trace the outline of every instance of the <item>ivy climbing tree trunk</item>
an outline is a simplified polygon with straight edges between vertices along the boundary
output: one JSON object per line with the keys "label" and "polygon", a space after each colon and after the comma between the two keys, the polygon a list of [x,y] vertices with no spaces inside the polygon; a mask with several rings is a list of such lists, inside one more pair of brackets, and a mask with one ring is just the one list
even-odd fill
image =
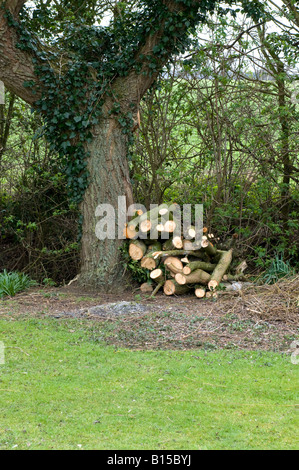
{"label": "ivy climbing tree trunk", "polygon": [[[132,187],[130,182],[127,158],[128,145],[127,136],[123,134],[121,127],[115,118],[107,117],[101,120],[101,124],[94,129],[94,138],[88,149],[90,154],[88,164],[88,168],[90,176],[89,185],[85,193],[83,202],[81,206],[81,212],[83,217],[80,284],[85,285],[103,287],[107,290],[114,290],[124,284],[119,281],[123,273],[120,267],[120,247],[124,241],[118,239],[118,196],[125,196],[127,208],[133,203]],[[96,225],[99,219],[96,215],[96,208],[102,204],[109,204],[115,209],[115,239],[98,240],[95,233]],[[124,227],[120,227],[121,233]]]}

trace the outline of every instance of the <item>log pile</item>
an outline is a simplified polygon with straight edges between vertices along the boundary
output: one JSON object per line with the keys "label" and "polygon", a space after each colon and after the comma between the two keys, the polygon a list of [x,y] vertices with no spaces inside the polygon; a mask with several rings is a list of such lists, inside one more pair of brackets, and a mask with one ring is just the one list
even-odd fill
{"label": "log pile", "polygon": [[193,291],[197,298],[213,298],[217,296],[217,290],[222,281],[244,280],[243,271],[246,267],[243,262],[233,275],[229,272],[233,258],[234,246],[237,238],[235,234],[227,246],[221,246],[217,248],[218,240],[204,228],[202,237],[199,242],[192,239],[196,236],[195,228],[191,226],[188,230],[188,239],[175,235],[176,224],[172,219],[165,222],[163,218],[166,214],[166,209],[159,207],[145,214],[140,213],[130,222],[125,227],[125,235],[129,241],[129,254],[132,259],[139,262],[142,268],[148,270],[152,284],[145,283],[140,286],[142,293],[151,293],[153,297],[162,288],[166,296],[182,295]]}

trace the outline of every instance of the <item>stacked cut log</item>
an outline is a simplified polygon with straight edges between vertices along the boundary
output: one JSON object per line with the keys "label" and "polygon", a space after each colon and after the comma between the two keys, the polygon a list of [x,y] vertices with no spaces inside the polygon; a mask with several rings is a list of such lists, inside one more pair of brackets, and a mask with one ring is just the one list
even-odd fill
{"label": "stacked cut log", "polygon": [[[216,245],[214,235],[210,234],[205,227],[203,231],[204,234],[199,242],[191,239],[186,240],[175,234],[176,224],[164,206],[159,206],[152,211],[142,214],[138,213],[136,217],[126,225],[124,233],[129,241],[129,253],[132,259],[139,262],[142,268],[148,270],[152,285],[148,283],[142,284],[140,288],[143,293],[150,293],[154,296],[161,288],[166,296],[179,295],[193,292],[197,298],[214,298],[217,294],[217,289],[222,281],[241,280],[243,274],[239,272],[234,276],[230,271],[233,255],[233,247],[236,235],[228,249],[218,249]],[[188,237],[192,238],[196,236],[195,228],[191,226],[188,230]],[[156,235],[155,240],[151,240],[153,233]],[[165,216],[170,216],[165,223]]]}

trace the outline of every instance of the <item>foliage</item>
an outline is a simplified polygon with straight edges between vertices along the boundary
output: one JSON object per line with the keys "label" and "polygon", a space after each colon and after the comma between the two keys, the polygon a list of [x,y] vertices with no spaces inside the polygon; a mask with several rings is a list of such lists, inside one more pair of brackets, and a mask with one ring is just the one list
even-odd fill
{"label": "foliage", "polygon": [[0,274],[0,299],[6,296],[13,297],[18,293],[23,291],[31,287],[36,285],[36,282],[30,279],[26,274],[16,272],[8,273],[5,269],[4,272]]}
{"label": "foliage", "polygon": [[[46,126],[45,132],[51,144],[51,149],[61,155],[65,165],[70,191],[74,201],[80,204],[88,183],[88,173],[86,163],[89,154],[85,146],[92,141],[92,129],[100,120],[103,115],[102,108],[106,98],[110,97],[114,103],[111,113],[116,114],[125,134],[131,138],[132,122],[132,110],[121,110],[119,100],[111,85],[116,77],[126,77],[132,69],[136,72],[151,75],[159,72],[163,64],[174,54],[183,54],[190,44],[190,34],[198,23],[206,23],[209,16],[217,7],[221,8],[215,0],[205,0],[198,3],[191,0],[181,0],[177,2],[184,5],[184,10],[169,9],[163,0],[139,0],[135,2],[123,2],[118,4],[118,12],[114,12],[114,17],[109,27],[96,26],[92,24],[100,13],[96,8],[96,3],[92,1],[86,3],[83,15],[78,16],[74,14],[79,8],[78,2],[64,2],[59,7],[38,2],[32,14],[30,8],[24,10],[21,25],[7,13],[10,25],[15,27],[20,35],[19,47],[33,54],[36,74],[42,86],[42,98],[35,104],[38,111],[44,115]],[[161,30],[160,41],[149,55],[137,53],[149,34],[153,35]],[[264,9],[261,2],[241,1],[245,13],[255,18],[263,16]],[[41,49],[38,36],[44,37],[52,48]],[[24,85],[31,87],[36,85],[30,82]]]}
{"label": "foliage", "polygon": [[[245,21],[215,17],[208,29],[200,29],[199,34],[210,34],[210,40],[191,50],[187,59],[173,63],[160,80],[158,86],[150,91],[143,101],[141,127],[135,146],[131,166],[136,200],[145,204],[175,201],[180,204],[204,203],[204,222],[214,234],[224,240],[235,232],[239,234],[238,253],[249,260],[251,268],[266,269],[277,252],[284,252],[286,258],[295,266],[299,263],[297,246],[299,229],[298,212],[298,109],[291,98],[297,71],[287,69],[283,74],[285,99],[284,107],[280,104],[281,93],[276,80],[281,79],[281,75],[274,74],[261,55],[258,67],[249,52],[255,47],[261,49],[260,38],[251,30],[245,35],[247,25]],[[241,36],[240,43],[236,47],[234,38]],[[289,133],[284,133],[286,119]],[[233,50],[228,46],[234,44]]]}
{"label": "foliage", "polygon": [[[110,113],[120,124],[128,144],[132,144],[132,129],[134,104],[124,111],[121,105],[121,91],[116,93],[113,87],[114,78],[125,78],[131,70],[155,75],[167,58],[172,58],[156,86],[149,91],[142,104],[141,129],[132,151],[131,175],[137,201],[146,205],[170,201],[181,203],[204,203],[206,222],[214,233],[222,238],[229,237],[236,231],[240,234],[238,247],[251,262],[251,267],[267,268],[276,251],[284,253],[294,266],[298,261],[296,248],[298,225],[298,191],[295,166],[298,149],[295,138],[298,132],[298,110],[290,100],[294,74],[273,74],[265,59],[252,57],[251,51],[262,47],[256,28],[245,33],[251,18],[256,22],[272,20],[268,5],[250,1],[234,2],[201,1],[199,10],[188,0],[182,1],[188,7],[184,13],[169,12],[162,0],[117,2],[111,10],[111,2],[79,1],[43,2],[37,0],[22,11],[20,24],[9,18],[19,35],[19,47],[33,54],[37,81],[42,84],[43,94],[36,107],[43,119],[18,100],[15,106],[10,139],[1,162],[0,226],[1,238],[0,262],[9,269],[24,269],[39,281],[49,277],[57,283],[72,279],[77,273],[79,255],[76,225],[82,222],[77,209],[88,184],[87,158],[94,127],[100,125],[105,113],[103,103],[110,99]],[[296,55],[294,36],[288,41],[285,33],[266,34],[267,42],[288,66],[293,65]],[[164,21],[165,27],[159,43],[151,55],[145,57],[136,55],[148,34],[154,34]],[[289,168],[285,163],[281,125],[283,115],[288,120]],[[278,104],[277,79],[285,80],[287,96],[285,107]],[[137,281],[146,280],[140,268],[126,260],[125,264]],[[99,26],[107,12],[112,17],[108,27]],[[197,39],[209,30],[210,40],[203,43]],[[32,82],[25,84],[38,92],[38,85]],[[273,79],[264,78],[265,67]],[[182,62],[177,58],[188,50]],[[147,72],[141,71],[145,64]]]}
{"label": "foliage", "polygon": [[29,107],[17,99],[12,112],[10,133],[4,154],[0,162],[1,173],[0,186],[0,266],[9,270],[25,270],[32,277],[41,282],[45,278],[53,278],[54,282],[60,283],[74,278],[78,271],[78,224],[79,214],[69,199],[66,187],[66,177],[63,173],[63,168],[60,161],[55,154],[50,152],[42,133],[42,121],[35,115],[30,114]]}
{"label": "foliage", "polygon": [[294,270],[291,266],[289,262],[285,262],[283,259],[283,254],[279,254],[281,255],[276,255],[263,278],[264,282],[267,284],[273,284],[279,281],[279,279],[283,278],[284,277],[288,277],[294,274]]}
{"label": "foliage", "polygon": [[120,249],[122,257],[122,263],[124,270],[124,272],[128,272],[132,280],[136,282],[139,286],[142,283],[148,282],[150,279],[149,275],[149,271],[140,267],[140,262],[132,259],[129,254],[129,243],[124,243]]}
{"label": "foliage", "polygon": [[[42,86],[42,97],[35,105],[44,116],[46,124],[45,132],[51,144],[51,149],[61,155],[64,163],[71,195],[75,203],[80,203],[88,183],[88,174],[86,163],[88,156],[86,145],[93,140],[92,129],[99,121],[103,115],[102,108],[105,100],[109,95],[115,101],[112,113],[118,114],[119,123],[123,126],[123,132],[129,136],[132,126],[132,113],[129,111],[123,115],[119,107],[118,98],[113,92],[111,83],[116,76],[126,76],[131,69],[140,72],[144,63],[149,62],[148,66],[151,74],[158,68],[161,61],[173,53],[182,53],[188,44],[188,30],[208,13],[208,8],[214,8],[214,1],[207,2],[206,7],[202,6],[200,15],[193,1],[183,18],[175,11],[171,13],[162,0],[153,2],[141,1],[136,5],[136,10],[128,11],[114,19],[112,26],[105,28],[87,25],[82,17],[81,24],[76,21],[66,24],[63,36],[55,39],[55,48],[51,52],[41,51],[38,42],[30,31],[36,26],[35,16],[31,19],[29,14],[24,13],[22,26],[7,14],[11,25],[17,29],[20,37],[19,47],[33,54],[36,74]],[[154,34],[156,29],[160,27],[161,22],[165,22],[164,34],[153,55],[146,57],[136,56],[136,52],[148,33]],[[43,11],[39,10],[38,18],[41,25],[49,20],[49,10]],[[30,82],[24,85],[31,87],[36,85]],[[55,70],[60,61],[60,71]],[[63,55],[67,57],[61,65]],[[175,40],[180,36],[180,41]]]}

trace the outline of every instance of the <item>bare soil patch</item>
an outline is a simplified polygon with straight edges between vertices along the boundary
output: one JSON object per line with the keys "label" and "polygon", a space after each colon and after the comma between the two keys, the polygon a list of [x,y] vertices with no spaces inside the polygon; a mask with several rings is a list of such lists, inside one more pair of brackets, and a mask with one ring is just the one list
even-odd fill
{"label": "bare soil patch", "polygon": [[93,324],[94,330],[97,339],[111,345],[136,349],[156,349],[229,348],[283,351],[288,350],[292,341],[298,338],[299,292],[299,275],[291,279],[282,281],[272,286],[253,286],[242,291],[219,294],[217,301],[197,299],[192,295],[167,297],[160,293],[153,299],[135,292],[129,292],[117,295],[99,294],[93,291],[82,290],[75,286],[62,288],[40,289],[33,289],[14,298],[0,301],[0,318],[14,318],[25,315],[41,317],[50,316],[59,320],[67,318],[76,318],[86,320]]}

